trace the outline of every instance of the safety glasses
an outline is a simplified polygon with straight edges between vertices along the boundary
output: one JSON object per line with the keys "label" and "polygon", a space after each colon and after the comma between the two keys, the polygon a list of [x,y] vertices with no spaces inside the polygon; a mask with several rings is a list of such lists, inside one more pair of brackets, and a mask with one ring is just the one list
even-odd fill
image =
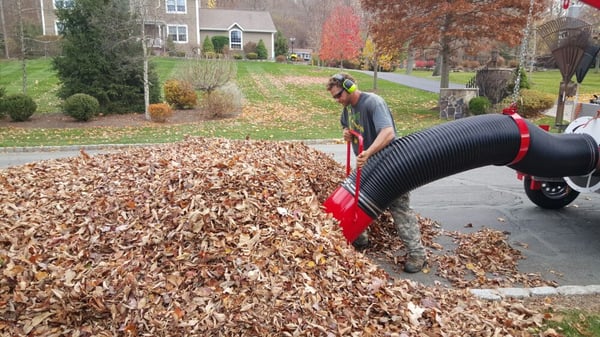
{"label": "safety glasses", "polygon": [[332,96],[334,98],[332,99],[338,100],[340,98],[344,91],[343,87],[338,93]]}

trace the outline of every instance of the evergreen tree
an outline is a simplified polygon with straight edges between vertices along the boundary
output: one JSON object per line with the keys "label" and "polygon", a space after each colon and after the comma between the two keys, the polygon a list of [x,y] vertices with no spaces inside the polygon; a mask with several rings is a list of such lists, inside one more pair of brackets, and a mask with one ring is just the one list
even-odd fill
{"label": "evergreen tree", "polygon": [[204,40],[203,42],[202,49],[202,54],[206,56],[207,53],[213,53],[215,52],[215,48],[211,39],[207,36]]}
{"label": "evergreen tree", "polygon": [[268,57],[268,52],[264,42],[261,38],[258,43],[256,48],[256,52],[258,57],[258,59],[267,59]]}
{"label": "evergreen tree", "polygon": [[275,54],[276,56],[283,55],[287,55],[288,51],[288,44],[287,40],[280,31],[277,31],[274,45],[275,49]]}
{"label": "evergreen tree", "polygon": [[[53,65],[62,84],[57,96],[64,99],[76,93],[85,93],[97,98],[103,113],[144,112],[143,57],[142,43],[133,35],[139,31],[129,9],[129,2],[125,0],[79,0],[74,2],[73,7],[57,9],[57,17],[63,25],[63,55],[53,59]],[[157,74],[151,64],[149,71],[150,93],[150,104],[160,101],[160,87]]]}

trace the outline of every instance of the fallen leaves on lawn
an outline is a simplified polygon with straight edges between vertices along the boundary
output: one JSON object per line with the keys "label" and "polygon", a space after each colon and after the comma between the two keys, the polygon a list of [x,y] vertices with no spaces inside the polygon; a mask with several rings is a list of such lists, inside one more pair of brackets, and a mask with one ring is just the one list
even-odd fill
{"label": "fallen leaves on lawn", "polygon": [[523,309],[520,303],[509,301],[484,302],[471,296],[468,291],[429,287],[407,280],[395,280],[344,241],[335,219],[322,211],[321,202],[339,185],[343,169],[330,157],[303,144],[193,138],[177,144],[139,148],[107,154],[41,162],[0,170],[0,334],[12,336],[327,336],[529,336],[528,329],[538,327],[543,315]]}

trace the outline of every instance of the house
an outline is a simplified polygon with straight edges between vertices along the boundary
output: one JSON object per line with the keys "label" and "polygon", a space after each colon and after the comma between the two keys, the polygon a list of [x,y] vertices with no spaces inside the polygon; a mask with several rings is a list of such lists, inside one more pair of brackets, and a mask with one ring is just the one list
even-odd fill
{"label": "house", "polygon": [[[187,55],[196,54],[201,50],[202,42],[206,36],[211,37],[219,35],[229,37],[229,50],[242,50],[245,43],[250,42],[258,43],[262,39],[267,49],[269,57],[273,60],[276,28],[269,12],[263,11],[230,10],[220,9],[210,9],[200,8],[200,0],[148,0],[144,16],[146,37],[150,46],[156,51],[167,51],[167,40],[172,41],[175,50]],[[55,13],[56,8],[62,6],[68,7],[73,5],[76,0],[40,0],[41,20],[43,35],[58,35],[61,28]]]}
{"label": "house", "polygon": [[298,60],[309,61],[311,60],[312,53],[313,53],[312,49],[305,49],[295,48],[292,53],[296,55]]}
{"label": "house", "polygon": [[276,29],[269,12],[259,11],[233,10],[215,9],[200,9],[200,24],[199,31],[202,42],[206,37],[211,38],[214,36],[227,36],[229,39],[229,49],[234,51],[237,50],[241,51],[247,42],[253,42],[257,43],[262,39],[266,47],[270,59],[274,59],[275,47],[274,48]]}

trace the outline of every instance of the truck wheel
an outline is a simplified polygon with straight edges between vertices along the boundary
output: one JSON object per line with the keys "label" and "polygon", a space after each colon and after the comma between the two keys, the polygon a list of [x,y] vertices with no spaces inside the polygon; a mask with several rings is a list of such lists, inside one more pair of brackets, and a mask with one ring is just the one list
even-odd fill
{"label": "truck wheel", "polygon": [[569,204],[577,198],[580,192],[574,190],[564,181],[557,182],[555,181],[542,182],[541,190],[531,190],[531,177],[527,176],[523,179],[525,192],[529,199],[538,206],[545,209],[559,209]]}

